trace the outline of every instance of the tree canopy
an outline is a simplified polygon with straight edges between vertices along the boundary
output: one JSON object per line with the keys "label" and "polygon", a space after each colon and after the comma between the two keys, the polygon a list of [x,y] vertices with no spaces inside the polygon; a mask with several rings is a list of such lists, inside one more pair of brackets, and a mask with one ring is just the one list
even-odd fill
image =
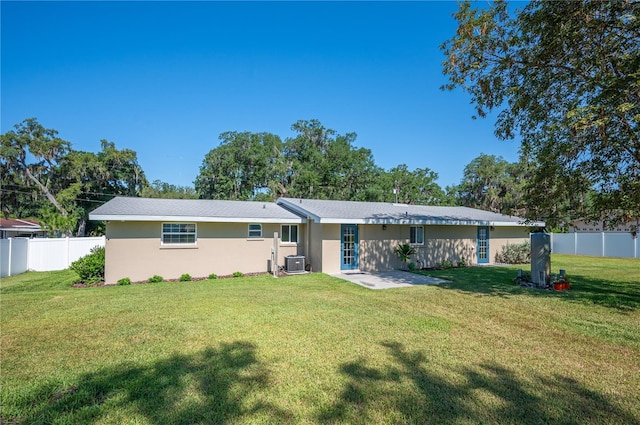
{"label": "tree canopy", "polygon": [[97,153],[72,150],[71,143],[57,137],[58,131],[44,127],[34,118],[29,118],[18,124],[10,131],[2,135],[0,141],[1,200],[3,216],[37,217],[50,232],[68,234],[85,234],[89,211],[116,195],[137,196],[147,184],[144,174],[137,160],[137,153],[129,149],[118,150],[113,142],[101,140],[101,150]]}
{"label": "tree canopy", "polygon": [[522,155],[534,165],[526,188],[527,216],[536,219],[542,218],[551,223],[577,217],[604,218],[616,222],[640,216],[640,138],[638,128],[640,118],[640,3],[632,0],[603,1],[591,0],[555,2],[533,0],[521,10],[512,11],[505,1],[497,1],[484,8],[473,8],[470,2],[463,2],[455,15],[458,25],[457,33],[441,46],[446,56],[442,69],[450,81],[444,89],[461,88],[470,94],[478,116],[484,117],[490,112],[497,111],[496,136],[505,139],[520,137]]}
{"label": "tree canopy", "polygon": [[296,135],[283,141],[277,136],[269,133],[227,132],[220,135],[221,143],[206,154],[195,182],[195,188],[199,197],[210,199],[273,200],[284,196],[323,199],[368,201],[393,201],[394,182],[400,186],[402,203],[441,203],[445,194],[437,184],[437,174],[427,168],[410,171],[405,164],[387,171],[376,165],[371,150],[355,146],[356,133],[339,134],[314,119],[298,121],[291,126]]}

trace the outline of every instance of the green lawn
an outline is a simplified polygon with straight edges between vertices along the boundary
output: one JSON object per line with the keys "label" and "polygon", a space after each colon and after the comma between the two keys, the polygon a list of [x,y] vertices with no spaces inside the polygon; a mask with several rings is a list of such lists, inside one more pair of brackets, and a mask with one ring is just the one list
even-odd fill
{"label": "green lawn", "polygon": [[76,289],[68,286],[76,278],[72,272],[29,273],[1,280],[0,288],[1,362],[0,423],[192,424],[289,423],[445,423],[449,424],[640,423],[640,261],[553,255],[552,270],[566,269],[572,284],[572,291],[558,292],[523,289],[510,284],[517,267],[483,267],[429,273],[452,281],[447,284],[374,291],[325,275],[315,274],[276,279],[266,276],[245,278]]}

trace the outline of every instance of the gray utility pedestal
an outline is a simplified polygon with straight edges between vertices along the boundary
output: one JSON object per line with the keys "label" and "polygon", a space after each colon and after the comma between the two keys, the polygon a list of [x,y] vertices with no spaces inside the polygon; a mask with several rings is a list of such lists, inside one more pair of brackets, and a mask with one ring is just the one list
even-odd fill
{"label": "gray utility pedestal", "polygon": [[550,263],[551,243],[550,235],[545,233],[533,233],[531,236],[531,278],[533,283],[540,287],[546,287],[550,282],[550,273],[551,267]]}

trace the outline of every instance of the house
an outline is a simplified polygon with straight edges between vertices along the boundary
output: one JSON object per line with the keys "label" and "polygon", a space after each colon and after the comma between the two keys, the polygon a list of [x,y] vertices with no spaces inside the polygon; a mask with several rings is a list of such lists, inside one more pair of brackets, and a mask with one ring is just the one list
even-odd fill
{"label": "house", "polygon": [[[283,265],[285,255],[300,255],[299,227],[304,221],[301,217],[269,202],[176,199],[160,199],[116,197],[91,212],[90,220],[106,220],[105,283],[114,283],[127,276],[133,281],[141,281],[158,274],[166,279],[177,278],[186,273],[196,277],[205,277],[212,273],[219,275],[228,275],[238,271],[245,273],[267,271],[274,260]],[[278,238],[274,241],[274,233],[278,233]]]}
{"label": "house", "polygon": [[569,222],[569,233],[599,233],[603,232],[622,233],[631,233],[640,227],[640,219],[631,219],[624,223],[618,223],[612,226],[610,223],[605,223],[604,220],[592,221],[585,219],[579,219]]}
{"label": "house", "polygon": [[526,223],[520,218],[464,207],[427,206],[369,202],[353,202],[281,198],[276,202],[281,206],[306,218],[307,243],[304,252],[314,270],[329,273],[337,273],[347,270],[377,271],[396,269],[402,265],[393,252],[397,245],[407,243],[413,246],[417,252],[411,260],[424,267],[430,267],[445,261],[457,262],[464,261],[468,264],[491,264],[502,246],[529,240],[529,227],[544,227],[544,223]]}
{"label": "house", "polygon": [[29,238],[36,237],[40,237],[44,236],[45,232],[41,227],[37,221],[24,219],[10,219],[0,218],[0,239],[4,239],[18,237],[25,237]]}
{"label": "house", "polygon": [[176,278],[185,272],[197,278],[211,274],[226,275],[239,271],[243,273],[266,272],[275,264],[284,265],[287,256],[304,256],[309,270],[334,274],[347,270],[362,270],[371,271],[397,269],[401,264],[392,251],[399,243],[409,243],[418,249],[414,261],[428,267],[445,260],[456,262],[464,259],[468,264],[491,263],[502,245],[529,240],[529,226],[543,226],[543,223],[526,224],[519,218],[463,207],[440,207],[379,203],[282,198],[275,202],[157,199],[117,197],[92,211],[90,220],[106,220],[106,259],[105,282],[113,283],[126,276],[135,281],[145,280],[154,275],[160,275],[167,279]]}

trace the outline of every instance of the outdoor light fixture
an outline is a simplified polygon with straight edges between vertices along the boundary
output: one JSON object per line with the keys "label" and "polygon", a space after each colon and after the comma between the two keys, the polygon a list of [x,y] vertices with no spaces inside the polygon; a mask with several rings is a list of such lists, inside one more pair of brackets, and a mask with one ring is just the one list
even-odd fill
{"label": "outdoor light fixture", "polygon": [[382,230],[386,230],[387,229],[387,225],[385,224],[382,225]]}

